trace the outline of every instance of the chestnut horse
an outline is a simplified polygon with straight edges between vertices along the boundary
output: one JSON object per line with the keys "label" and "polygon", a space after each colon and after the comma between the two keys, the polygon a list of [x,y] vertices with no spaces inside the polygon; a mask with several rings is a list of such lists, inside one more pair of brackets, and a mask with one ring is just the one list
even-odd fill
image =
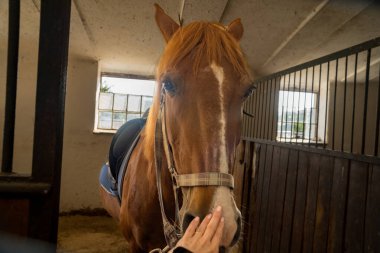
{"label": "chestnut horse", "polygon": [[[129,243],[131,252],[145,252],[158,247],[162,248],[166,245],[162,220],[165,215],[174,228],[183,232],[195,216],[204,217],[218,205],[222,205],[225,224],[220,248],[230,248],[239,240],[242,223],[241,214],[235,203],[232,190],[233,182],[223,183],[198,183],[190,186],[182,185],[179,191],[180,208],[178,217],[176,217],[176,200],[173,188],[173,174],[167,169],[171,162],[178,175],[214,174],[218,176],[230,176],[234,161],[235,150],[240,140],[240,132],[242,116],[242,104],[253,90],[249,69],[241,51],[239,43],[243,33],[243,28],[239,18],[226,26],[216,23],[194,22],[182,27],[169,17],[160,7],[156,5],[156,22],[167,44],[158,65],[156,74],[157,84],[154,100],[145,125],[127,163],[122,185],[121,202],[101,188],[102,200],[108,212],[119,221],[123,233]],[[158,157],[156,148],[162,148],[162,154]],[[159,177],[162,182],[159,190],[156,181]],[[157,177],[157,166],[163,172]],[[162,191],[162,206],[159,200]],[[163,138],[156,137],[164,132]],[[158,121],[162,122],[162,131]],[[212,181],[209,177],[206,182]]]}

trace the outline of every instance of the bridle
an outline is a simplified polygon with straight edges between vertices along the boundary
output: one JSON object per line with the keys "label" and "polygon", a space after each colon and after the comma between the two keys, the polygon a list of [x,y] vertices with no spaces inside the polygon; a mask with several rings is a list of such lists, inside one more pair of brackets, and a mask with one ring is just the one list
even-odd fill
{"label": "bridle", "polygon": [[[165,90],[163,87],[160,94],[160,105],[155,128],[155,139],[154,150],[156,173],[156,181],[164,231],[165,238],[167,243],[170,248],[173,248],[181,237],[181,230],[177,224],[179,224],[179,214],[178,193],[181,187],[213,186],[224,186],[233,189],[234,187],[234,179],[231,174],[218,172],[208,172],[188,174],[178,174],[174,162],[173,153],[168,141],[165,117]],[[175,221],[171,222],[166,215],[164,205],[161,180],[163,155],[165,153],[169,172],[170,172],[175,202]]]}

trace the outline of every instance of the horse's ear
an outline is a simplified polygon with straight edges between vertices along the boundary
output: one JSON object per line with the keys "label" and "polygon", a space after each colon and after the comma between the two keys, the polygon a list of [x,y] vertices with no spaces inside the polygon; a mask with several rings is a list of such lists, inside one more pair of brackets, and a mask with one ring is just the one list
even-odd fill
{"label": "horse's ear", "polygon": [[227,27],[227,31],[238,41],[240,41],[243,35],[244,30],[241,21],[241,19],[239,18],[231,22]]}
{"label": "horse's ear", "polygon": [[155,17],[156,21],[156,22],[164,37],[166,41],[167,42],[168,42],[174,33],[178,30],[179,26],[174,20],[167,15],[159,5],[155,3],[154,5],[156,9]]}

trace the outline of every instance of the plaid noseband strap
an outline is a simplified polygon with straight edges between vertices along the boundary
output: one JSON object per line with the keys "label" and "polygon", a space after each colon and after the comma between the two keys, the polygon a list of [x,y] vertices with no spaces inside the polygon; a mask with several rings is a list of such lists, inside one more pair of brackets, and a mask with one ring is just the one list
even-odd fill
{"label": "plaid noseband strap", "polygon": [[234,187],[234,179],[232,175],[231,174],[216,172],[205,172],[207,173],[186,174],[176,175],[174,176],[175,180],[175,183],[177,187],[186,187],[207,186],[224,186],[233,189]]}

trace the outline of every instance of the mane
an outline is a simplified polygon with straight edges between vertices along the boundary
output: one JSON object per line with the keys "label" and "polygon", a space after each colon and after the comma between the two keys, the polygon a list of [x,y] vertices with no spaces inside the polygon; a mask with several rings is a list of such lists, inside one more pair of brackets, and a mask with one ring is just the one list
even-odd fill
{"label": "mane", "polygon": [[160,81],[161,76],[167,71],[174,68],[185,58],[191,55],[193,62],[193,74],[197,74],[203,59],[210,64],[214,62],[219,65],[222,60],[229,62],[240,76],[250,76],[250,70],[238,42],[221,24],[206,22],[193,22],[184,27],[180,27],[175,33],[169,41],[160,60],[156,70],[156,76],[157,84],[152,107],[151,107],[145,130],[145,140],[146,146],[145,150],[147,157],[151,157],[150,153],[154,144],[154,139],[155,125],[159,108],[159,104],[161,89],[162,85]]}

